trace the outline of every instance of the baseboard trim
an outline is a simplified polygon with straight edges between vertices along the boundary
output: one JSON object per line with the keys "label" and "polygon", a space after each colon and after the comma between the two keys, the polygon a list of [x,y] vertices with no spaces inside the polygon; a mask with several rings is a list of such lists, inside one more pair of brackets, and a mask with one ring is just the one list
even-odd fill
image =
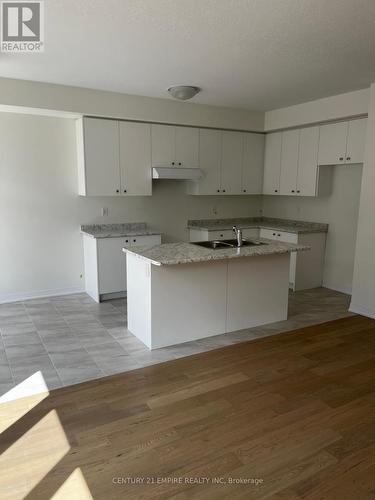
{"label": "baseboard trim", "polygon": [[375,319],[375,310],[372,310],[368,308],[355,304],[353,302],[350,304],[349,311],[360,315],[366,316],[370,318]]}
{"label": "baseboard trim", "polygon": [[71,288],[54,289],[46,290],[41,290],[30,292],[23,292],[7,294],[0,294],[0,304],[16,302],[33,299],[41,298],[45,298],[63,295],[67,295],[72,294],[85,292],[84,288],[78,287],[73,287]]}

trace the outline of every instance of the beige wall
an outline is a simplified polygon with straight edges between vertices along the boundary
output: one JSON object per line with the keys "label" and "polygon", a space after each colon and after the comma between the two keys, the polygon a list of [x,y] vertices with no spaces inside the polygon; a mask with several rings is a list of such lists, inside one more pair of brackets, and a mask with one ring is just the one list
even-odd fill
{"label": "beige wall", "polygon": [[360,195],[362,167],[358,165],[346,166],[326,167],[334,169],[333,180],[333,193],[328,197],[320,198],[272,196],[264,196],[263,201],[263,209],[264,215],[310,221],[328,223],[329,227],[326,249],[324,273],[324,286],[347,293],[351,293],[353,272],[358,213]]}
{"label": "beige wall", "polygon": [[367,129],[365,152],[365,159],[363,169],[362,188],[359,212],[358,228],[354,270],[353,289],[351,308],[352,311],[367,315],[375,318],[375,204],[375,143],[374,139],[375,135],[375,84],[372,84],[370,91],[369,114]]}
{"label": "beige wall", "polygon": [[[77,196],[77,179],[74,120],[66,119],[5,113],[0,113],[0,225],[1,229],[0,252],[0,302],[24,297],[79,290],[84,286],[79,274],[83,271],[82,243],[79,229],[80,223],[101,222],[145,221],[158,230],[169,235],[171,240],[187,239],[186,221],[190,218],[204,218],[213,216],[212,207],[217,207],[219,217],[258,215],[262,199],[256,196],[200,197],[187,196],[185,182],[161,181],[154,183],[154,193],[152,197],[106,198],[83,198]],[[109,217],[101,217],[101,207],[109,207]]]}
{"label": "beige wall", "polygon": [[163,99],[139,96],[51,84],[28,81],[0,78],[0,112],[2,106],[11,110],[12,106],[73,113],[118,118],[202,126],[245,130],[264,131],[264,113],[246,110],[196,104],[192,102],[181,102],[169,98]]}
{"label": "beige wall", "polygon": [[369,96],[369,88],[357,91],[351,92],[300,104],[284,108],[272,110],[265,113],[265,130],[268,131],[291,127],[296,127],[308,124],[318,123],[326,121],[335,120],[367,114],[368,110]]}

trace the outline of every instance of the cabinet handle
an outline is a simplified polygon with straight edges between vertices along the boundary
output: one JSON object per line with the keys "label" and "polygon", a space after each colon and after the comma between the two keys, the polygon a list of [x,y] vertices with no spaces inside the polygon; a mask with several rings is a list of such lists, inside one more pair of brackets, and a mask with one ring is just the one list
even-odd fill
{"label": "cabinet handle", "polygon": [[125,243],[129,243],[129,242],[128,238],[126,241],[125,239]]}
{"label": "cabinet handle", "polygon": [[246,192],[246,189],[244,189],[243,192]]}
{"label": "cabinet handle", "polygon": [[271,234],[274,236],[276,236],[276,233]]}
{"label": "cabinet handle", "polygon": [[342,161],[345,159],[342,157],[340,157],[339,160]]}
{"label": "cabinet handle", "polygon": [[217,189],[218,194],[220,191],[220,189]]}
{"label": "cabinet handle", "polygon": [[175,165],[175,162],[172,162],[172,165]]}
{"label": "cabinet handle", "polygon": [[277,234],[278,237],[282,236],[280,235],[282,234]]}
{"label": "cabinet handle", "polygon": [[133,242],[136,242],[138,240],[134,239],[133,238]]}
{"label": "cabinet handle", "polygon": [[180,162],[177,164],[180,166],[183,164]]}
{"label": "cabinet handle", "polygon": [[121,191],[118,189],[117,188],[116,193],[119,193]]}
{"label": "cabinet handle", "polygon": [[351,157],[347,157],[346,160],[351,160]]}
{"label": "cabinet handle", "polygon": [[275,193],[279,192],[277,191],[279,190],[275,189]]}
{"label": "cabinet handle", "polygon": [[295,190],[290,191],[293,193],[295,193]]}
{"label": "cabinet handle", "polygon": [[223,192],[226,192],[225,188],[224,190],[223,188]]}
{"label": "cabinet handle", "polygon": [[220,234],[220,237],[223,237],[223,234]]}
{"label": "cabinet handle", "polygon": [[298,195],[300,192],[300,190],[297,190]]}
{"label": "cabinet handle", "polygon": [[128,190],[124,189],[124,193],[128,192],[126,191]]}

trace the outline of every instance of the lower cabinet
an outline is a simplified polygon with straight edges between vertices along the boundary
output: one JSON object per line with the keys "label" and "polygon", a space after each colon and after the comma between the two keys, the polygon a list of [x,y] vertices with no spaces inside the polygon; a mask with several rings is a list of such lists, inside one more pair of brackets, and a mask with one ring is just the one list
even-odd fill
{"label": "lower cabinet", "polygon": [[125,295],[126,289],[126,255],[122,252],[122,248],[136,246],[149,246],[161,244],[161,235],[155,235],[133,236],[124,237],[102,238],[94,238],[83,234],[85,277],[85,283],[86,293],[99,303],[104,298],[111,298],[113,293],[117,296]]}
{"label": "lower cabinet", "polygon": [[[235,237],[232,229],[219,230],[189,229],[189,242],[208,241],[219,240],[232,239]],[[259,228],[248,228],[242,230],[243,238],[248,239],[254,239],[259,238]]]}
{"label": "lower cabinet", "polygon": [[297,254],[296,252],[291,253],[289,280],[289,286],[293,291],[315,288],[322,286],[323,278],[324,263],[326,240],[326,233],[291,233],[269,229],[260,229],[260,237],[263,238],[276,240],[288,243],[307,245],[311,247],[311,249]]}

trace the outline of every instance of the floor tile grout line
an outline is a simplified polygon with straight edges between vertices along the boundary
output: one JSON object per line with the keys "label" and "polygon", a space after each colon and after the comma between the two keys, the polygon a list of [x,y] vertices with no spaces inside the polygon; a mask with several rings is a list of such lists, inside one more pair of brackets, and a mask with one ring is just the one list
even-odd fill
{"label": "floor tile grout line", "polygon": [[[33,320],[32,316],[30,315],[24,302],[22,303],[25,309],[25,311],[32,323],[41,342],[53,367],[55,371],[59,381],[60,381],[61,387],[63,387],[63,383],[56,367],[44,343],[42,338],[39,333],[38,329]],[[48,384],[46,380],[46,382],[48,388]]]}

